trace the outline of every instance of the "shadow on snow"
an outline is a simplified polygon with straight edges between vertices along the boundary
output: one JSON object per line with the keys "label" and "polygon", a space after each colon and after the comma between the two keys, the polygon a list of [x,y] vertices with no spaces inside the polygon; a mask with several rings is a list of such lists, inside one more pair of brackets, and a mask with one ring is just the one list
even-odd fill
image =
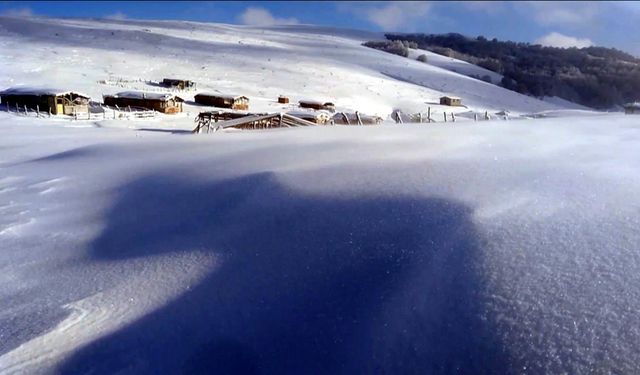
{"label": "shadow on snow", "polygon": [[476,266],[479,262],[479,240],[469,216],[471,211],[461,204],[441,199],[368,196],[350,199],[306,195],[292,191],[278,182],[274,174],[262,173],[220,182],[208,182],[178,179],[170,174],[144,177],[121,188],[119,199],[108,214],[106,229],[94,242],[89,254],[92,259],[112,261],[182,251],[209,250],[223,261],[198,284],[166,305],[121,329],[80,349],[59,368],[60,373],[178,373],[245,374],[464,373],[473,374],[505,372],[505,356],[481,307],[482,280]]}

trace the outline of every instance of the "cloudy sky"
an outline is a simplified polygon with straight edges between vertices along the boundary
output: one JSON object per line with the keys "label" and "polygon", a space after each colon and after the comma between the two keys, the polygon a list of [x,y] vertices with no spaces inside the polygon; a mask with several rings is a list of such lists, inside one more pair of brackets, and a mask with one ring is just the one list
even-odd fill
{"label": "cloudy sky", "polygon": [[0,14],[16,16],[89,17],[127,19],[172,19],[257,25],[286,24],[312,24],[382,31],[437,33],[456,32],[471,36],[482,35],[486,37],[563,47],[595,45],[618,48],[640,57],[640,2],[498,2],[494,1],[436,2],[387,1],[355,2],[280,2],[254,1],[232,2],[137,2],[126,1],[114,2],[27,2],[2,1],[0,5]]}

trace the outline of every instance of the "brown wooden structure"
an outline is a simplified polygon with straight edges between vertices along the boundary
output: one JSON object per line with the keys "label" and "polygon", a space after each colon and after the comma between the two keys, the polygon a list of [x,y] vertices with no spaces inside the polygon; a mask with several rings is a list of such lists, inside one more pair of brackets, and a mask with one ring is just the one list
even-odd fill
{"label": "brown wooden structure", "polygon": [[281,95],[278,98],[278,103],[284,104],[288,104],[290,100],[287,96]]}
{"label": "brown wooden structure", "polygon": [[126,92],[122,92],[112,95],[103,95],[104,105],[119,107],[119,108],[134,107],[143,108],[167,114],[172,114],[182,112],[183,108],[183,99],[174,95],[165,93],[149,93],[143,92],[130,91]]}
{"label": "brown wooden structure", "polygon": [[301,100],[298,105],[302,108],[310,108],[316,110],[326,110],[332,112],[336,111],[335,110],[335,105],[331,102],[323,102],[311,100]]}
{"label": "brown wooden structure", "polygon": [[216,115],[209,115],[214,112],[202,112],[196,118],[196,126],[192,133],[208,133],[228,128],[232,128],[250,130],[289,127],[312,126],[316,126],[317,124],[286,113],[258,114],[252,114],[224,121],[215,121]]}
{"label": "brown wooden structure", "polygon": [[177,88],[182,90],[191,89],[195,89],[196,87],[196,83],[192,81],[188,80],[178,79],[168,78],[164,78],[162,82],[162,85],[166,87]]}
{"label": "brown wooden structure", "polygon": [[456,106],[460,106],[462,105],[461,98],[457,97],[449,96],[444,96],[440,98],[440,105]]}
{"label": "brown wooden structure", "polygon": [[249,98],[245,96],[241,95],[230,95],[211,93],[200,93],[194,96],[194,99],[197,104],[212,106],[220,108],[229,108],[239,110],[249,110]]}
{"label": "brown wooden structure", "polygon": [[85,114],[89,112],[89,96],[70,91],[47,88],[25,87],[21,87],[8,88],[0,93],[0,101],[9,107],[16,106],[22,109],[26,107],[33,110],[48,112],[55,115],[63,114],[68,115],[81,114]]}
{"label": "brown wooden structure", "polygon": [[332,119],[332,122],[337,125],[376,125],[381,124],[383,120],[381,117],[362,114],[358,112],[352,113],[341,112],[335,114]]}

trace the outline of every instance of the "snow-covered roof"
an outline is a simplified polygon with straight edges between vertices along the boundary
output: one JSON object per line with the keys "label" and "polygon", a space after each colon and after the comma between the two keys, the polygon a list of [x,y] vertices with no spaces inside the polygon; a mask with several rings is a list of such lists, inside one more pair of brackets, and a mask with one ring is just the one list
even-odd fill
{"label": "snow-covered roof", "polygon": [[163,100],[167,100],[176,99],[183,102],[183,99],[172,94],[168,93],[155,93],[136,91],[124,91],[126,92],[121,92],[111,95],[103,95],[106,97],[122,98],[135,99],[140,99]]}
{"label": "snow-covered roof", "polygon": [[640,109],[640,102],[634,102],[632,103],[628,103],[623,106],[625,108],[629,108]]}
{"label": "snow-covered roof", "polygon": [[308,104],[324,106],[325,105],[333,105],[333,102],[326,101],[326,102],[319,101],[315,100],[308,100],[304,99],[299,101],[300,104]]}
{"label": "snow-covered roof", "polygon": [[225,94],[215,93],[205,92],[201,92],[203,93],[199,93],[196,95],[204,96],[217,97],[225,99],[229,99],[232,100],[242,98],[248,99],[249,98],[243,95]]}
{"label": "snow-covered roof", "polygon": [[64,95],[72,93],[82,97],[89,98],[89,96],[84,94],[72,91],[55,88],[46,87],[28,86],[15,86],[17,87],[12,87],[0,92],[0,95],[27,95],[42,96],[51,95],[55,96]]}
{"label": "snow-covered roof", "polygon": [[445,96],[442,96],[442,98],[448,98],[456,100],[461,100],[461,98],[456,96],[447,95],[443,95]]}

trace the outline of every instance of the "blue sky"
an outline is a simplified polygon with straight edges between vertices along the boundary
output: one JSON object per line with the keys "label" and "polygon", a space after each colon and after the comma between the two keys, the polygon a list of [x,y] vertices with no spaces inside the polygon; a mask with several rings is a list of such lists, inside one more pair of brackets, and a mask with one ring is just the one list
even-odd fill
{"label": "blue sky", "polygon": [[18,16],[81,17],[131,19],[165,19],[242,24],[283,24],[300,23],[344,27],[378,31],[441,33],[456,32],[471,36],[483,35],[489,38],[537,43],[562,47],[596,45],[619,48],[640,57],[640,2],[513,2],[479,1],[447,2],[376,1],[336,2],[329,1],[311,2],[246,1],[240,2],[184,2],[180,1],[152,2],[118,1],[112,2],[92,1],[20,2],[2,1],[0,5],[0,14]]}

